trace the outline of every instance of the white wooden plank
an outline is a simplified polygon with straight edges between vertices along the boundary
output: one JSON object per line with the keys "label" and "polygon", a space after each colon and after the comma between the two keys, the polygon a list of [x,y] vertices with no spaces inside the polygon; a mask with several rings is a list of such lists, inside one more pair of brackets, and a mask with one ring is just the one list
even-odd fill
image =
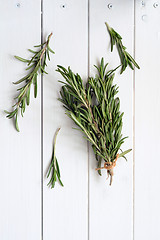
{"label": "white wooden plank", "polygon": [[52,190],[47,187],[48,180],[44,179],[44,211],[43,215],[44,235],[44,240],[50,240],[54,238],[57,240],[70,239],[83,240],[87,239],[87,186],[88,166],[87,144],[80,132],[72,129],[75,126],[71,120],[65,115],[63,105],[56,99],[58,98],[61,84],[57,82],[63,78],[55,71],[57,63],[66,67],[71,66],[72,70],[81,74],[86,80],[88,63],[87,48],[87,1],[85,0],[80,1],[70,0],[66,2],[49,0],[44,2],[44,37],[52,31],[53,31],[53,38],[50,44],[56,53],[52,58],[48,72],[50,73],[45,78],[44,83],[44,175],[46,174],[47,168],[51,158],[52,150],[53,137],[57,128],[61,127],[57,140],[56,152],[61,170],[62,180],[64,184],[64,189],[58,183]]}
{"label": "white wooden plank", "polygon": [[142,6],[140,1],[136,1],[136,57],[141,67],[141,71],[136,71],[135,94],[135,120],[136,118],[135,127],[135,222],[135,240],[146,239],[146,240],[153,239],[157,240],[160,239],[160,231],[159,224],[160,220],[159,207],[160,198],[159,189],[160,176],[159,172],[160,164],[159,160],[160,132],[159,124],[160,122],[160,82],[159,77],[160,55],[160,6],[156,8],[154,6],[155,1],[146,1],[144,7]]}
{"label": "white wooden plank", "polygon": [[[107,239],[114,240],[120,239],[131,240],[133,231],[132,200],[132,153],[127,155],[128,160],[127,164],[123,159],[118,159],[117,165],[114,170],[114,176],[112,186],[109,186],[109,181],[106,181],[107,174],[103,170],[103,177],[101,177],[95,172],[96,161],[93,154],[92,149],[90,149],[90,179],[89,184],[90,188],[89,195],[89,240],[95,240],[99,239],[103,240]],[[122,1],[115,0],[111,1],[112,5],[112,8],[108,8],[109,1],[101,0],[103,1],[92,0],[90,3],[90,67],[91,71],[90,75],[92,75],[96,72],[93,65],[100,62],[101,57],[104,57],[105,61],[109,63],[109,68],[112,69],[119,65],[119,59],[116,48],[113,53],[110,53],[110,40],[104,23],[106,22],[122,35],[124,45],[127,46],[128,51],[133,55],[133,26],[134,16],[133,1],[126,0]],[[126,72],[121,75],[117,74],[115,79],[116,83],[120,86],[119,93],[121,104],[121,110],[125,112],[123,123],[123,132],[124,136],[129,136],[129,138],[123,146],[122,149],[124,150],[132,148],[132,109],[133,73],[131,69],[127,69]]]}
{"label": "white wooden plank", "polygon": [[20,240],[39,240],[41,231],[40,216],[41,207],[40,206],[40,180],[41,176],[40,171],[41,161],[40,152],[41,154],[40,137],[40,89],[38,92],[38,100],[31,99],[30,107],[27,108],[23,119],[19,118],[19,125],[21,132],[19,133],[15,130],[14,125],[12,120],[7,120],[3,111],[5,109],[10,111],[13,104],[13,99],[16,95],[16,86],[11,83],[23,76],[25,65],[14,58],[13,55],[28,56],[27,49],[40,42],[40,34],[41,30],[40,17],[40,0],[31,1],[19,1],[21,2],[5,0],[0,2],[0,26],[1,34],[0,43],[1,47],[0,62],[0,81],[1,85],[0,90],[0,131],[1,135],[0,140],[0,144],[1,148],[0,153],[1,164],[0,171],[0,187],[1,191],[0,208],[0,240],[9,240],[13,239]]}

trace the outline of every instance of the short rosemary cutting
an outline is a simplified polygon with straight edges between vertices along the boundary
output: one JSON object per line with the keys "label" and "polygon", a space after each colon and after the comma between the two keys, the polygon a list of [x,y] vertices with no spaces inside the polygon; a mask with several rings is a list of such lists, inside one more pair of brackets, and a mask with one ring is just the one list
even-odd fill
{"label": "short rosemary cutting", "polygon": [[[66,69],[59,65],[57,71],[62,75],[66,82],[60,81],[63,85],[60,93],[61,97],[59,100],[62,102],[66,110],[66,114],[70,117],[85,135],[85,137],[91,144],[97,160],[98,162],[98,166],[97,170],[101,176],[101,169],[106,169],[108,174],[110,177],[110,186],[112,182],[113,170],[114,166],[115,167],[117,159],[121,157],[125,157],[126,154],[131,151],[131,149],[124,151],[121,150],[121,146],[124,142],[126,138],[122,136],[122,118],[124,113],[120,113],[120,99],[116,96],[118,92],[118,88],[116,84],[113,84],[114,75],[117,68],[113,70],[107,71],[106,70],[108,64],[104,65],[103,57],[99,66],[95,66],[99,74],[94,77],[89,78],[86,85],[84,86],[82,79],[79,74],[74,74],[70,68]],[[104,161],[104,167],[101,166],[102,161]]]}
{"label": "short rosemary cutting", "polygon": [[26,108],[26,104],[29,105],[30,103],[30,91],[32,83],[34,86],[34,96],[36,99],[37,95],[37,79],[38,73],[45,74],[43,73],[47,74],[46,70],[45,72],[45,67],[47,66],[47,62],[46,64],[47,59],[50,60],[50,57],[49,52],[54,53],[52,49],[50,48],[49,44],[52,33],[48,36],[46,43],[45,41],[43,44],[41,44],[33,47],[37,48],[41,48],[37,50],[33,50],[29,49],[29,51],[34,55],[29,60],[16,56],[14,57],[17,59],[28,64],[26,70],[28,71],[29,69],[29,73],[23,77],[23,78],[13,84],[17,84],[24,83],[24,86],[23,86],[16,90],[19,92],[18,96],[15,98],[16,102],[12,107],[13,107],[13,111],[10,112],[6,111],[7,116],[6,116],[8,119],[15,118],[15,126],[17,131],[19,131],[18,120],[18,115],[20,110],[22,118]]}
{"label": "short rosemary cutting", "polygon": [[55,184],[57,180],[57,177],[61,186],[64,186],[61,180],[61,178],[59,166],[55,153],[55,149],[56,143],[57,135],[60,129],[61,128],[58,128],[55,134],[55,136],[53,150],[51,161],[51,162],[48,173],[47,177],[48,179],[50,175],[51,176],[50,180],[48,184],[48,186],[51,186],[51,188],[54,188]]}
{"label": "short rosemary cutting", "polygon": [[111,43],[111,52],[113,51],[113,47],[116,43],[116,45],[119,55],[121,63],[121,73],[120,71],[121,75],[125,70],[128,65],[129,65],[132,70],[135,68],[132,66],[138,67],[136,68],[140,69],[139,65],[136,62],[132,57],[126,50],[126,48],[122,43],[122,37],[112,28],[106,23],[105,23],[107,27],[110,37]]}

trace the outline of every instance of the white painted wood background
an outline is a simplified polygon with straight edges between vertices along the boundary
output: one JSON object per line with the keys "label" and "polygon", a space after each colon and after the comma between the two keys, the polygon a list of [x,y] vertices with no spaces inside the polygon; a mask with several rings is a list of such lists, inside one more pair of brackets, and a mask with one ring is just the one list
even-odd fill
{"label": "white painted wood background", "polygon": [[[143,240],[160,240],[160,209],[159,205],[160,199],[159,185],[160,181],[160,164],[158,150],[160,146],[160,79],[159,75],[160,61],[160,5],[159,1],[147,0],[143,1],[137,0],[80,0],[31,0],[26,1],[11,0],[0,0],[0,29],[1,33],[0,42],[1,49],[0,54],[0,147],[0,240],[49,240],[53,239],[60,240]],[[122,75],[117,74],[115,80],[120,86],[121,109],[125,111],[123,133],[130,137],[123,146],[124,150],[132,147],[133,151],[129,154],[127,164],[123,159],[119,159],[115,172],[112,187],[106,180],[106,173],[100,178],[95,171],[96,161],[90,148],[80,133],[72,129],[73,123],[64,113],[62,106],[58,100],[60,85],[57,81],[62,78],[55,71],[57,64],[71,67],[73,71],[80,73],[85,80],[96,72],[93,65],[99,62],[102,56],[112,69],[120,63],[116,50],[111,54],[109,38],[104,22],[106,21],[123,36],[123,41],[128,50],[136,59],[142,69],[134,72],[129,69]],[[38,99],[32,98],[30,107],[26,109],[24,118],[19,118],[20,134],[15,131],[13,122],[5,119],[4,109],[9,109],[16,94],[16,87],[12,83],[24,75],[24,64],[14,59],[14,55],[30,57],[27,49],[43,41],[50,32],[54,34],[50,44],[56,53],[51,59],[47,69],[49,74],[43,78],[39,78]],[[51,158],[54,133],[58,127],[62,127],[57,139],[57,147],[56,152],[60,166],[64,188],[57,184],[52,190],[47,187],[46,172]],[[108,8],[108,4],[112,4],[112,8]]]}

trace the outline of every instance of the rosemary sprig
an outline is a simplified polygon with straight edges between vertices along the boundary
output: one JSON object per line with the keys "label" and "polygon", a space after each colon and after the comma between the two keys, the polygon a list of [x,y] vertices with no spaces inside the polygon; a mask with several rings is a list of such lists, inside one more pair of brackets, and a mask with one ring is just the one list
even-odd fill
{"label": "rosemary sprig", "polygon": [[60,92],[61,98],[59,99],[63,104],[66,110],[66,114],[70,117],[85,135],[85,137],[91,144],[97,160],[98,162],[98,171],[101,176],[101,165],[102,159],[106,163],[105,168],[110,176],[112,183],[113,169],[113,164],[115,167],[115,160],[119,157],[125,157],[123,156],[132,150],[130,149],[119,154],[119,151],[126,138],[127,137],[122,137],[122,118],[124,113],[120,113],[120,99],[114,96],[118,93],[118,89],[117,85],[113,85],[114,73],[117,68],[113,70],[106,72],[106,68],[108,64],[104,65],[104,61],[102,57],[100,66],[94,66],[98,69],[98,74],[94,78],[92,77],[88,79],[86,86],[84,86],[81,78],[78,74],[74,74],[70,68],[66,69],[63,67],[58,65],[57,71],[62,75],[66,82],[59,81],[63,84]]}
{"label": "rosemary sprig", "polygon": [[50,57],[49,52],[54,53],[52,49],[50,48],[49,44],[52,33],[48,36],[46,43],[45,41],[43,44],[41,44],[33,47],[37,48],[41,48],[38,50],[34,50],[28,49],[33,55],[30,60],[22,58],[18,56],[14,57],[20,61],[27,63],[27,69],[26,67],[27,72],[29,70],[30,72],[22,78],[13,84],[17,84],[24,83],[24,86],[23,86],[16,90],[19,92],[18,96],[15,98],[16,102],[12,107],[15,108],[10,112],[6,111],[4,112],[8,115],[6,116],[9,120],[10,119],[15,117],[15,126],[17,131],[19,131],[18,120],[18,114],[21,108],[21,114],[22,118],[25,111],[26,105],[26,104],[29,105],[30,103],[30,91],[32,83],[34,86],[34,96],[36,99],[37,95],[37,79],[38,73],[45,74],[43,73],[47,74],[46,70],[45,72],[45,67],[47,66],[47,62],[46,64],[47,59],[50,60]]}
{"label": "rosemary sprig", "polygon": [[54,188],[56,180],[57,182],[57,177],[61,186],[64,186],[61,180],[61,178],[59,166],[55,153],[56,140],[58,132],[59,132],[60,128],[58,128],[55,134],[55,136],[53,150],[51,162],[48,173],[47,178],[51,175],[51,178],[48,184],[49,185],[51,185],[51,188]]}
{"label": "rosemary sprig", "polygon": [[121,75],[125,70],[128,65],[129,65],[129,66],[133,71],[134,69],[133,65],[139,69],[140,69],[139,65],[136,62],[132,57],[126,50],[126,48],[122,43],[122,37],[112,28],[106,23],[105,23],[107,27],[110,37],[111,45],[111,53],[113,50],[113,46],[116,45],[119,55],[122,67],[121,65],[121,73],[120,71]]}

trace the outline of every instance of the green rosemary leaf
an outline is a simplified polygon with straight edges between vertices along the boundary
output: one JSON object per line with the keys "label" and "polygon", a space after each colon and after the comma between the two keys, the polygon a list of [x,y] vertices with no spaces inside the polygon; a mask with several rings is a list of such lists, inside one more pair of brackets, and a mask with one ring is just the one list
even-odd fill
{"label": "green rosemary leaf", "polygon": [[[126,160],[127,162],[127,158],[125,156],[121,156]],[[119,150],[123,153],[122,149]]]}
{"label": "green rosemary leaf", "polygon": [[28,49],[29,52],[36,54],[38,52],[33,50],[31,50],[33,49]]}
{"label": "green rosemary leaf", "polygon": [[64,186],[61,180],[59,175],[57,175],[59,182],[62,187],[64,187]]}
{"label": "green rosemary leaf", "polygon": [[48,49],[51,53],[55,54],[55,53],[48,45]]}
{"label": "green rosemary leaf", "polygon": [[18,116],[17,118],[17,112],[16,114],[16,118],[15,122],[16,130],[19,132],[18,119],[17,120]]}
{"label": "green rosemary leaf", "polygon": [[45,42],[39,45],[35,45],[34,47],[42,47],[47,43]]}
{"label": "green rosemary leaf", "polygon": [[26,98],[26,102],[28,106],[30,102],[30,89],[31,85],[30,85],[27,91]]}
{"label": "green rosemary leaf", "polygon": [[127,51],[126,54],[130,61],[139,69],[141,68],[139,66],[132,57]]}
{"label": "green rosemary leaf", "polygon": [[9,112],[5,110],[4,111],[5,113],[10,115],[10,112]]}
{"label": "green rosemary leaf", "polygon": [[55,71],[60,71],[58,70],[62,69],[64,73],[68,76],[68,73],[67,69],[60,65],[57,65],[58,69]]}
{"label": "green rosemary leaf", "polygon": [[32,68],[37,64],[35,63],[33,63],[33,64],[26,68],[26,70],[28,70]]}
{"label": "green rosemary leaf", "polygon": [[43,73],[48,74],[41,65],[40,69],[41,67],[42,73],[43,75]]}
{"label": "green rosemary leaf", "polygon": [[106,118],[105,107],[105,100],[103,98],[102,103],[102,110],[103,118]]}
{"label": "green rosemary leaf", "polygon": [[25,113],[25,105],[26,107],[25,103],[25,99],[23,99],[22,104],[22,118],[23,116],[24,111]]}
{"label": "green rosemary leaf", "polygon": [[[98,162],[97,167],[100,168],[101,168],[102,158],[100,156],[99,159],[97,155],[96,154],[96,158]],[[101,170],[98,170],[98,173],[101,177],[102,175]]]}
{"label": "green rosemary leaf", "polygon": [[17,111],[10,112],[4,111],[7,115],[8,113],[7,118],[9,118],[10,119],[15,116],[16,112]]}
{"label": "green rosemary leaf", "polygon": [[49,50],[47,49],[46,53],[47,52],[48,61],[49,60],[50,62]]}
{"label": "green rosemary leaf", "polygon": [[57,174],[60,178],[60,172],[59,165],[56,157],[56,164]]}
{"label": "green rosemary leaf", "polygon": [[134,69],[134,68],[131,62],[129,61],[128,60],[128,64],[133,71]]}
{"label": "green rosemary leaf", "polygon": [[[48,171],[47,178],[50,176],[52,168],[53,167],[54,163],[52,160]],[[51,179],[50,182],[48,184],[49,185],[51,183]],[[52,159],[53,160],[53,159]]]}
{"label": "green rosemary leaf", "polygon": [[61,186],[64,186],[60,178],[61,178],[59,166],[57,159],[56,157],[56,170],[57,168],[56,172],[59,182]]}
{"label": "green rosemary leaf", "polygon": [[36,99],[37,95],[37,73],[35,73],[33,78],[34,90],[34,96]]}
{"label": "green rosemary leaf", "polygon": [[27,75],[16,82],[14,82],[12,83],[16,85],[21,83],[22,83],[22,82],[27,80],[30,76],[30,74]]}
{"label": "green rosemary leaf", "polygon": [[29,60],[22,58],[18,56],[13,56],[20,61],[25,62],[29,62]]}
{"label": "green rosemary leaf", "polygon": [[[33,56],[28,62],[28,66],[32,63],[34,59],[38,58],[39,54],[41,57],[41,54],[43,50],[42,48],[40,51],[33,55]],[[38,66],[40,65],[40,61],[41,59],[39,57]]]}
{"label": "green rosemary leaf", "polygon": [[122,157],[131,151],[133,150],[131,149],[129,149],[119,154],[119,158]]}

